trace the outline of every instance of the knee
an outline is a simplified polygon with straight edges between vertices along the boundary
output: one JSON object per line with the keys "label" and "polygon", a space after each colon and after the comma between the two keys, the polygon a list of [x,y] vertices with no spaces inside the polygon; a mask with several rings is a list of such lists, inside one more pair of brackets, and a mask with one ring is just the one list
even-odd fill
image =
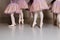
{"label": "knee", "polygon": [[43,12],[40,12],[40,17],[44,18],[42,17],[44,17]]}

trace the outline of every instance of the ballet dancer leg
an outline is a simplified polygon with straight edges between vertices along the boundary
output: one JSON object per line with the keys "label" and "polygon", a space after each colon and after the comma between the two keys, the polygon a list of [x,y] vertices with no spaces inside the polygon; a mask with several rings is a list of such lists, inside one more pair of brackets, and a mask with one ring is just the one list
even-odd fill
{"label": "ballet dancer leg", "polygon": [[11,20],[12,24],[8,26],[15,26],[16,25],[14,15],[14,13],[11,13]]}
{"label": "ballet dancer leg", "polygon": [[60,27],[60,14],[57,14],[57,26]]}
{"label": "ballet dancer leg", "polygon": [[35,12],[34,17],[34,21],[32,27],[33,27],[33,29],[36,24],[37,19],[38,15],[38,14],[39,13]]}
{"label": "ballet dancer leg", "polygon": [[19,25],[22,21],[22,24],[24,24],[23,13],[21,9],[19,16]]}
{"label": "ballet dancer leg", "polygon": [[43,24],[43,16],[44,18],[43,13],[44,12],[40,11],[40,20],[41,18],[40,24],[40,28],[42,28]]}

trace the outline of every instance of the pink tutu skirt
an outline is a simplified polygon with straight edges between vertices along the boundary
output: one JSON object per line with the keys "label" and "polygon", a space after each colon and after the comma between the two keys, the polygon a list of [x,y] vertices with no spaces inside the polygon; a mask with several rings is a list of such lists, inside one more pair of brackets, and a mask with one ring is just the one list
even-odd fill
{"label": "pink tutu skirt", "polygon": [[25,0],[20,0],[16,3],[18,3],[21,9],[27,9],[28,7],[28,5]]}
{"label": "pink tutu skirt", "polygon": [[42,10],[49,9],[49,8],[45,0],[33,0],[33,2],[30,8],[30,12],[33,12]]}
{"label": "pink tutu skirt", "polygon": [[54,13],[60,13],[60,1],[55,1],[53,5],[52,10]]}
{"label": "pink tutu skirt", "polygon": [[19,13],[20,12],[20,8],[18,4],[16,3],[10,3],[5,10],[4,13],[8,14],[15,13],[13,12]]}

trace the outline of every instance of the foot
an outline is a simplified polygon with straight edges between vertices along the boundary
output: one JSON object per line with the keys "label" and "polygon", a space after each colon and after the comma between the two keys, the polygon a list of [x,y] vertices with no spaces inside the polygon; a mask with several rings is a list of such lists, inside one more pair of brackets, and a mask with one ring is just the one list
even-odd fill
{"label": "foot", "polygon": [[22,24],[24,24],[24,19],[22,19]]}
{"label": "foot", "polygon": [[33,27],[37,24],[35,23],[33,23],[32,27],[35,28]]}
{"label": "foot", "polygon": [[12,27],[16,25],[17,24],[12,24],[8,26],[11,27],[12,25]]}
{"label": "foot", "polygon": [[40,23],[40,28],[42,28],[43,24],[44,23]]}
{"label": "foot", "polygon": [[24,20],[19,20],[19,24],[22,24],[20,23],[24,24]]}
{"label": "foot", "polygon": [[19,20],[19,24],[21,24],[21,20]]}

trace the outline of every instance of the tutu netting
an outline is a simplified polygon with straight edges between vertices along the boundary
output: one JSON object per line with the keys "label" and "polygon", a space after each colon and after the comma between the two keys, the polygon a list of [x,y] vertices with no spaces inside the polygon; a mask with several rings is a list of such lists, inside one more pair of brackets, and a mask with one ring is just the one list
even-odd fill
{"label": "tutu netting", "polygon": [[28,5],[25,0],[20,0],[16,3],[18,3],[21,9],[27,9],[28,7]]}
{"label": "tutu netting", "polygon": [[16,3],[10,3],[5,10],[4,13],[8,14],[11,13],[15,13],[13,12],[19,13],[20,12],[20,8],[18,4]]}
{"label": "tutu netting", "polygon": [[60,13],[60,1],[55,1],[53,5],[52,10],[54,13]]}
{"label": "tutu netting", "polygon": [[28,5],[25,0],[11,0],[11,2],[6,8],[4,12],[6,14],[15,13],[13,12],[20,13],[21,9],[27,9],[28,7]]}
{"label": "tutu netting", "polygon": [[30,12],[33,12],[42,10],[49,9],[49,8],[45,0],[33,0],[33,2],[30,8]]}

